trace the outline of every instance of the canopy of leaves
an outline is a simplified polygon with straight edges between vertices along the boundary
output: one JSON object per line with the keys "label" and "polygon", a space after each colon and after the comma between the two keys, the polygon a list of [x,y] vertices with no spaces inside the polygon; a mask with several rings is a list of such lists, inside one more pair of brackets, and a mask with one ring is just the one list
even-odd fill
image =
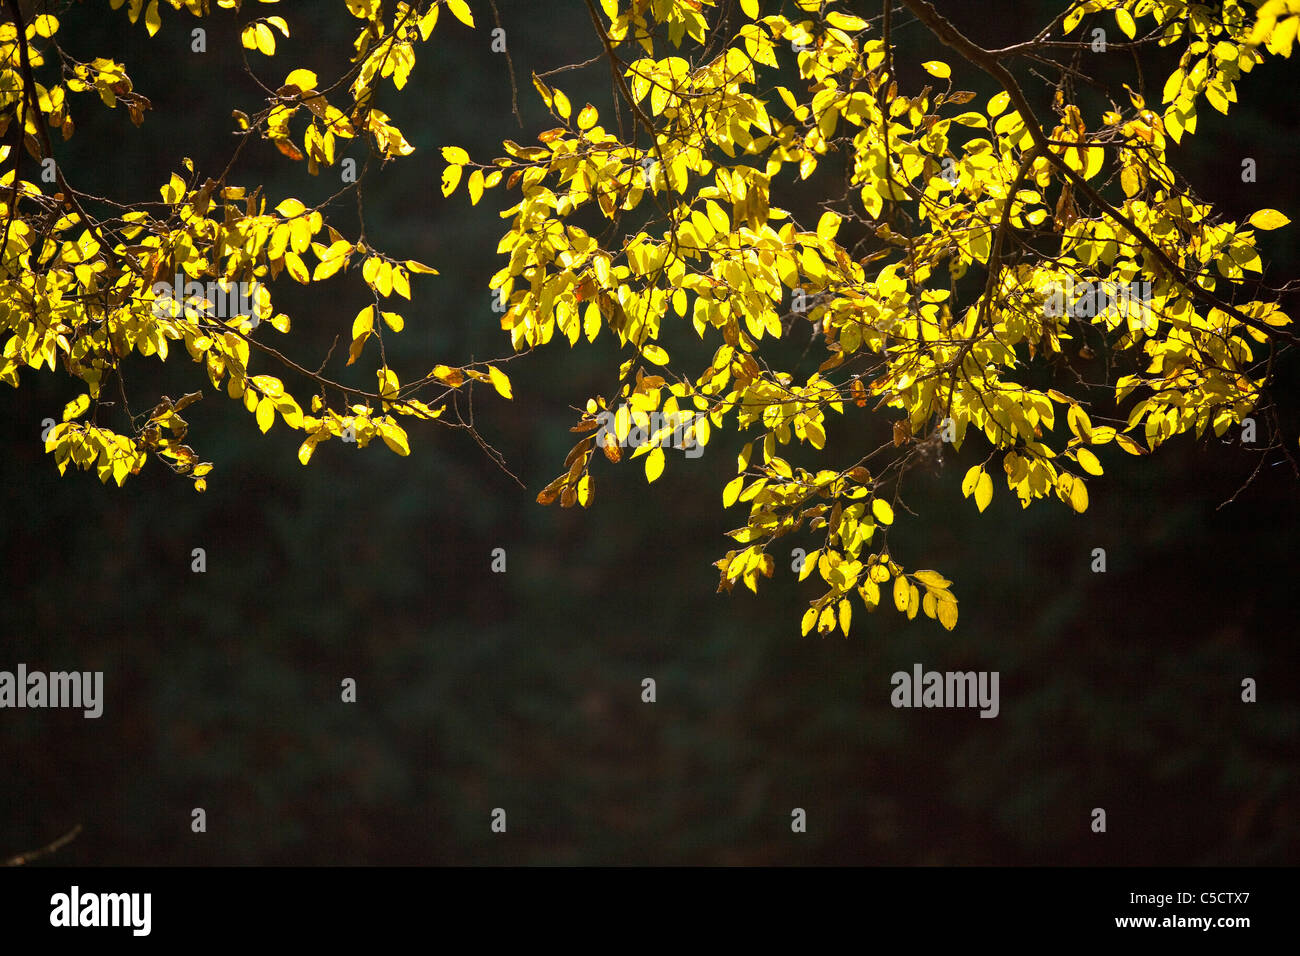
{"label": "canopy of leaves", "polygon": [[[1182,433],[1221,435],[1250,414],[1263,414],[1277,349],[1295,341],[1276,289],[1262,283],[1257,234],[1289,222],[1277,210],[1261,209],[1246,222],[1229,222],[1196,197],[1167,162],[1168,145],[1194,133],[1201,102],[1226,113],[1241,80],[1268,52],[1289,56],[1300,10],[1275,2],[1259,10],[1228,1],[1217,14],[1173,0],[1094,0],[1073,4],[1029,42],[991,52],[969,41],[925,0],[902,4],[957,56],[921,64],[933,80],[918,90],[901,85],[893,59],[890,7],[874,22],[817,0],[740,4],[743,17],[722,18],[713,0],[606,0],[588,4],[619,94],[612,120],[535,77],[534,86],[558,123],[529,147],[505,141],[506,156],[480,166],[448,149],[444,191],[509,174],[505,188],[519,192],[498,251],[510,257],[491,282],[511,304],[502,322],[517,349],[613,334],[629,352],[612,394],[593,396],[575,430],[592,430],[612,408],[617,428],[600,445],[612,461],[633,426],[651,483],[665,471],[664,436],[676,428],[701,447],[726,428],[749,434],[722,503],[747,509],[747,523],[730,533],[739,546],[719,559],[720,590],[773,575],[775,541],[800,532],[814,534],[802,577],[816,573],[827,588],[803,615],[802,632],[849,631],[855,597],[870,611],[884,600],[912,618],[920,611],[951,630],[958,614],[951,582],[936,570],[905,571],[897,560],[895,525],[909,470],[949,440],[957,449],[975,435],[990,451],[963,476],[960,490],[984,511],[999,480],[1023,505],[1052,496],[1080,514],[1090,505],[1087,477],[1104,473],[1098,448],[1142,456]],[[1129,37],[1128,49],[1175,48],[1180,63],[1156,94],[1123,84],[1125,99],[1087,107],[1071,69],[1043,54],[1089,46],[1082,29],[1099,18]],[[889,414],[892,439],[872,449],[827,446],[827,416]],[[588,504],[597,438],[587,437],[538,500]],[[1058,69],[1047,119],[1035,111],[1012,68],[1030,61]],[[797,222],[779,198],[827,168],[817,221]],[[779,342],[803,326],[823,358],[812,370],[789,369]],[[1001,89],[983,104],[956,84],[962,72],[990,76]],[[694,366],[672,358],[690,331],[715,350]]]}
{"label": "canopy of leaves", "polygon": [[[70,464],[121,484],[154,454],[203,490],[213,466],[186,443],[188,424],[180,413],[202,395],[203,381],[178,401],[164,396],[149,412],[131,413],[127,398],[128,359],[134,355],[165,361],[179,342],[209,385],[242,402],[263,433],[278,421],[305,434],[298,457],[306,465],[318,443],[339,436],[362,447],[377,438],[401,456],[411,451],[401,418],[439,420],[453,392],[467,382],[482,381],[509,395],[506,374],[486,364],[456,369],[443,364],[404,384],[384,358],[384,335],[401,333],[406,322],[384,299],[411,299],[411,275],[437,273],[432,267],[382,251],[363,234],[347,239],[325,219],[330,207],[359,196],[367,168],[410,155],[414,148],[374,101],[381,83],[402,89],[415,63],[415,46],[429,39],[444,6],[470,27],[473,19],[464,2],[383,5],[377,0],[347,0],[346,11],[357,23],[352,63],[329,80],[301,67],[287,71],[281,80],[262,79],[262,63],[248,65],[267,97],[252,113],[234,109],[229,121],[238,139],[225,165],[203,170],[190,159],[159,188],[160,200],[125,203],[89,195],[68,183],[56,162],[50,133],[73,136],[72,106],[79,94],[95,94],[106,108],[125,107],[137,127],[151,102],[134,88],[126,65],[104,57],[87,59],[58,45],[60,19],[43,13],[25,24],[16,3],[9,3],[12,19],[0,26],[0,133],[11,140],[0,152],[11,167],[0,182],[0,212],[4,217],[0,323],[6,335],[0,379],[17,387],[22,369],[66,372],[80,380],[85,392],[69,403],[45,440],[62,473]],[[375,388],[348,386],[291,358],[266,340],[270,333],[289,335],[292,320],[273,303],[276,280],[316,285],[349,268],[370,289],[374,301],[351,321],[347,366],[378,351]],[[309,175],[347,163],[341,191],[316,209],[293,197],[267,198],[261,187],[232,181],[238,155],[257,139],[271,142],[288,161],[305,162]],[[279,16],[254,16],[241,31],[242,45],[264,58],[276,55],[276,35],[291,36],[290,24]],[[158,0],[130,0],[124,13],[154,36],[161,26]],[[197,18],[242,12],[240,0],[218,0],[216,13],[205,0],[167,0]],[[309,400],[257,365],[287,372],[312,393]],[[355,141],[364,152],[359,158],[341,155]]]}
{"label": "canopy of leaves", "polygon": [[[1204,8],[1173,0],[1088,0],[1071,4],[1028,41],[992,51],[970,41],[925,0],[901,4],[952,56],[923,62],[924,83],[901,80],[889,3],[872,20],[824,1],[584,0],[614,92],[608,105],[575,107],[559,84],[534,75],[533,86],[555,122],[531,146],[504,140],[504,156],[480,162],[454,144],[441,147],[443,195],[464,187],[473,206],[500,188],[509,225],[497,248],[506,260],[492,280],[514,351],[613,335],[625,354],[606,393],[591,396],[574,430],[585,433],[538,501],[590,505],[597,459],[643,458],[648,482],[665,473],[669,435],[702,449],[730,430],[744,440],[722,504],[748,512],[718,564],[721,590],[773,575],[778,538],[809,544],[801,574],[826,586],[801,617],[803,632],[850,631],[855,602],[956,625],[957,597],[942,572],[904,567],[907,473],[970,439],[988,450],[959,486],[982,512],[1002,482],[1023,506],[1051,496],[1081,514],[1109,452],[1143,456],[1180,434],[1221,435],[1253,414],[1271,422],[1269,392],[1279,348],[1296,341],[1278,289],[1263,282],[1258,236],[1289,221],[1271,208],[1234,223],[1197,198],[1166,160],[1168,147],[1195,133],[1201,104],[1227,113],[1246,75],[1267,55],[1290,56],[1300,14],[1292,0]],[[384,85],[401,91],[444,10],[468,28],[477,24],[466,0],[344,2],[357,27],[351,64],[329,79],[302,67],[260,78],[293,23],[237,0],[166,0],[195,17],[246,15],[239,36],[266,99],[230,115],[236,144],[224,168],[186,162],[159,189],[160,201],[124,202],[75,189],[55,162],[52,134],[71,137],[77,93],[126,110],[137,127],[150,106],[122,63],[60,47],[58,15],[29,18],[9,0],[10,21],[0,27],[0,152],[11,167],[0,181],[0,326],[6,334],[0,378],[16,387],[24,370],[68,373],[83,387],[45,437],[60,472],[71,464],[120,484],[155,455],[203,489],[213,466],[190,447],[183,411],[210,386],[241,402],[263,432],[278,422],[304,433],[299,460],[332,437],[410,454],[404,419],[443,420],[468,428],[456,395],[477,381],[514,396],[500,362],[443,365],[403,378],[387,362],[383,340],[407,324],[384,300],[412,298],[411,275],[436,270],[339,231],[325,217],[335,203],[356,198],[366,173],[415,150],[376,100]],[[275,283],[315,285],[351,269],[373,298],[345,327],[348,367],[371,355],[376,386],[359,389],[313,367],[266,340],[290,332],[291,317],[275,307]],[[352,162],[348,147],[364,149],[362,168],[319,207],[231,180],[241,149],[263,140],[312,175]],[[176,342],[199,367],[195,390],[132,414],[127,387],[129,358],[167,358]],[[1097,22],[1122,34],[1135,66],[1122,98],[1081,89],[1091,77],[1054,56],[1094,46]],[[832,417],[884,416],[888,437],[874,447],[841,448],[827,437]],[[152,36],[162,25],[159,0],[111,0]],[[1139,63],[1148,50],[1173,50],[1178,67],[1148,90]],[[802,221],[787,207],[806,182],[822,196],[816,221]],[[960,83],[979,74],[999,89],[983,103]]]}

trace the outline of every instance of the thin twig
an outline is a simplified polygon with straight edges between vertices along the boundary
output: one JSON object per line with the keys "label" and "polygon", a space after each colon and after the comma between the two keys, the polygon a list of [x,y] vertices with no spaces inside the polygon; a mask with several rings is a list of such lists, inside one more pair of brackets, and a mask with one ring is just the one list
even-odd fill
{"label": "thin twig", "polygon": [[82,830],[82,824],[77,824],[70,831],[43,847],[14,856],[0,863],[3,866],[20,866],[45,856],[53,854],[74,840]]}

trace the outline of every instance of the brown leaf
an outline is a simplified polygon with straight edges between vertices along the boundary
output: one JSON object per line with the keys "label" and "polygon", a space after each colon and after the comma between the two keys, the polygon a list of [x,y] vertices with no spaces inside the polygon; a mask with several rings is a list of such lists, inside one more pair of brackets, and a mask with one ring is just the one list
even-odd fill
{"label": "brown leaf", "polygon": [[346,365],[350,366],[359,358],[363,350],[369,335],[365,335],[353,341],[349,349],[349,358]]}
{"label": "brown leaf", "polygon": [[865,389],[859,379],[854,379],[850,387],[851,394],[857,407],[865,407],[867,403],[867,397]]}
{"label": "brown leaf", "polygon": [[304,155],[290,140],[284,139],[273,140],[280,152],[292,160],[296,161],[300,161],[304,159]]}
{"label": "brown leaf", "polygon": [[568,454],[565,461],[565,467],[570,467],[579,458],[585,455],[590,449],[594,442],[594,438],[587,438],[575,445]]}

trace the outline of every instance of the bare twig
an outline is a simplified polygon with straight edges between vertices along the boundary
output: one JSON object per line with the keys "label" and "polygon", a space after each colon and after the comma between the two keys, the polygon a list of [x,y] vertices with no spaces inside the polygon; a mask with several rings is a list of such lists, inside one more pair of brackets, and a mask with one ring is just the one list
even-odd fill
{"label": "bare twig", "polygon": [[82,824],[77,824],[70,831],[43,847],[11,857],[0,864],[4,866],[21,866],[39,858],[53,854],[74,840],[82,830]]}

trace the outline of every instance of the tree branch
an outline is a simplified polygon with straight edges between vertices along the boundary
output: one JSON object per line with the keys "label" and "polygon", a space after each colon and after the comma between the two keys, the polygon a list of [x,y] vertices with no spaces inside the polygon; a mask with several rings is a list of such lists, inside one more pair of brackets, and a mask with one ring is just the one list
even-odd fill
{"label": "tree branch", "polygon": [[1129,231],[1163,269],[1195,299],[1208,306],[1219,310],[1271,338],[1280,338],[1299,345],[1297,336],[1246,315],[1238,308],[1205,289],[1188,276],[1132,219],[1104,199],[1073,169],[1053,150],[1016,80],[1000,61],[997,54],[979,46],[967,38],[926,0],[901,0],[939,40],[959,53],[962,57],[994,78],[1008,95],[1012,104],[1025,122],[1027,132],[1054,167],[1096,206]]}
{"label": "tree branch", "polygon": [[55,853],[76,838],[82,830],[81,824],[77,824],[67,833],[43,847],[17,855],[3,861],[0,865],[7,866],[20,866],[39,858]]}

